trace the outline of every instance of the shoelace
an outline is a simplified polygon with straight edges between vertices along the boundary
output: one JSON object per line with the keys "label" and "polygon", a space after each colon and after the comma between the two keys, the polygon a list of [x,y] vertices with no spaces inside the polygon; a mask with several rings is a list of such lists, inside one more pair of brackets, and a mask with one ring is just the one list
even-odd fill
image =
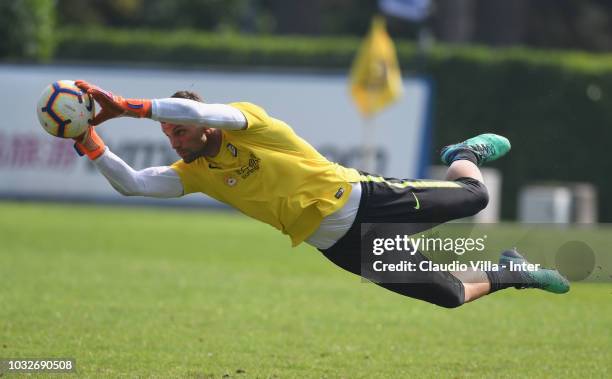
{"label": "shoelace", "polygon": [[482,144],[477,144],[472,146],[473,150],[477,151],[478,153],[482,155],[484,154],[488,155],[492,155],[495,153],[495,149],[492,145]]}

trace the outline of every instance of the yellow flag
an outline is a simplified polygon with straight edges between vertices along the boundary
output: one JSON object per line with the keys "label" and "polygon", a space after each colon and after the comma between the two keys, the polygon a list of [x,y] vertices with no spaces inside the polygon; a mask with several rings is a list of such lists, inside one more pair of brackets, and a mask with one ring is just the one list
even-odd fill
{"label": "yellow flag", "polygon": [[361,46],[351,68],[351,93],[357,106],[362,114],[367,117],[379,111],[397,99],[402,94],[402,81],[394,45],[386,30],[385,20],[380,16],[375,16],[372,22],[370,32]]}

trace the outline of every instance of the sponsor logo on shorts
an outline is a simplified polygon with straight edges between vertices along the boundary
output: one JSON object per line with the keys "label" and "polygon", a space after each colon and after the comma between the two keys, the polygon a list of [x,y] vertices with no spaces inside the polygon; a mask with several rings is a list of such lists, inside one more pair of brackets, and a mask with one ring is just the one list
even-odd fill
{"label": "sponsor logo on shorts", "polygon": [[420,208],[420,202],[418,198],[417,197],[414,192],[411,192],[411,193],[415,199],[416,203],[416,205],[414,207],[415,210],[419,210]]}

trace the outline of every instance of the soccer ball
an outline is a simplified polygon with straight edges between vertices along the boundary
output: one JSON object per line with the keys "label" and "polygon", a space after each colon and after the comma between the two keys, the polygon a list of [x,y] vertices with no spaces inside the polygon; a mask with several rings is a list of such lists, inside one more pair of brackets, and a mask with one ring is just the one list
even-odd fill
{"label": "soccer ball", "polygon": [[37,106],[37,113],[38,119],[42,127],[51,135],[63,138],[71,138],[76,137],[84,133],[88,127],[88,120],[93,118],[95,113],[94,102],[91,97],[76,86],[74,81],[68,80],[61,80],[51,84],[44,89],[39,99]]}

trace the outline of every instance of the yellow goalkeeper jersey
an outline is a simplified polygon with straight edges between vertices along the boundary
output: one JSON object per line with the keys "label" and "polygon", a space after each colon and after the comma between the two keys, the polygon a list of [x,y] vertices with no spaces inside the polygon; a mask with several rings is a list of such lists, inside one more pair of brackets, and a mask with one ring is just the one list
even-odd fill
{"label": "yellow goalkeeper jersey", "polygon": [[200,192],[232,206],[249,216],[273,226],[290,236],[293,246],[300,244],[316,230],[323,218],[341,208],[348,199],[351,189],[350,182],[360,182],[358,171],[330,162],[309,144],[301,138],[285,123],[268,115],[262,108],[250,103],[230,103],[247,117],[248,127],[243,130],[222,130],[222,141],[219,153],[214,157],[201,157],[189,164],[180,159],[171,166],[180,176],[186,194]]}

